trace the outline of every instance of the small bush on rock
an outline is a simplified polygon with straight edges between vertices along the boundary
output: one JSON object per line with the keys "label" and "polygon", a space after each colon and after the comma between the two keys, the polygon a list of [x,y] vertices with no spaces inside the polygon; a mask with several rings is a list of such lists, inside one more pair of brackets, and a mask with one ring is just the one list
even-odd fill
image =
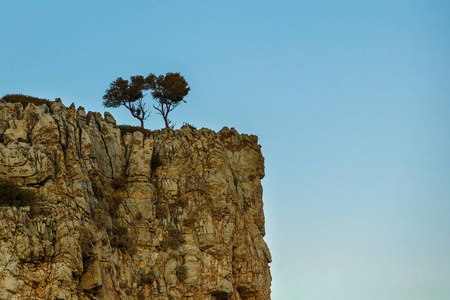
{"label": "small bush on rock", "polygon": [[165,237],[161,244],[163,250],[167,250],[169,248],[176,250],[184,243],[185,243],[185,240],[181,233],[178,229],[174,228],[170,229],[169,229],[168,233]]}
{"label": "small bush on rock", "polygon": [[143,218],[143,216],[141,212],[137,212],[135,215],[135,220],[137,221],[141,221]]}
{"label": "small bush on rock", "polygon": [[94,222],[97,226],[97,227],[101,229],[105,228],[108,223],[109,220],[108,219],[109,217],[107,213],[102,209],[100,208],[98,208],[91,211],[91,217]]}
{"label": "small bush on rock", "polygon": [[158,202],[155,203],[155,211],[156,219],[163,219],[167,217],[168,215],[166,208],[163,204],[158,201]]}
{"label": "small bush on rock", "polygon": [[119,129],[120,129],[121,133],[122,136],[129,132],[130,133],[132,133],[136,131],[140,131],[141,132],[145,135],[149,135],[151,132],[150,130],[142,128],[137,126],[125,125],[118,125]]}
{"label": "small bush on rock", "polygon": [[142,285],[148,284],[151,285],[153,283],[154,279],[154,275],[150,273],[148,274],[144,274],[141,276],[140,283]]}
{"label": "small bush on rock", "polygon": [[40,105],[45,104],[50,105],[52,102],[47,99],[39,98],[31,96],[29,96],[21,94],[10,94],[3,96],[3,100],[13,103],[21,103],[25,107],[30,103],[32,103],[36,105]]}
{"label": "small bush on rock", "polygon": [[123,202],[123,198],[119,196],[113,196],[108,199],[108,203],[109,211],[112,217],[115,217],[119,209],[119,207],[122,203]]}
{"label": "small bush on rock", "polygon": [[126,177],[121,177],[117,178],[114,178],[111,183],[114,190],[123,190],[126,186],[128,181]]}
{"label": "small bush on rock", "polygon": [[187,270],[185,266],[183,265],[181,265],[176,268],[176,276],[179,282],[184,282],[187,278]]}
{"label": "small bush on rock", "polygon": [[184,221],[183,224],[185,226],[190,228],[194,228],[195,226],[195,222],[196,224],[197,220],[195,217],[191,217],[193,218],[190,218]]}
{"label": "small bush on rock", "polygon": [[122,251],[127,253],[131,255],[134,255],[136,251],[132,238],[129,235],[129,229],[125,227],[115,226],[114,226],[112,231],[112,235],[111,240],[110,242],[112,247],[118,248]]}

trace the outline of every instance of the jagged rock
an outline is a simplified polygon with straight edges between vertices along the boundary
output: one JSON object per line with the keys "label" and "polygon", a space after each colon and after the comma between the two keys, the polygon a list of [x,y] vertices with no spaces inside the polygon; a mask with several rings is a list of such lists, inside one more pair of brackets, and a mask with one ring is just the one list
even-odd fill
{"label": "jagged rock", "polygon": [[102,117],[99,113],[85,112],[84,108],[66,107],[59,101],[40,106],[0,101],[0,179],[16,183],[40,195],[38,206],[19,208],[5,206],[0,208],[0,299],[188,299],[192,300],[221,299],[241,300],[270,299],[270,253],[264,240],[264,221],[261,180],[264,176],[264,161],[256,136],[247,136],[227,127],[218,132],[185,126],[180,130],[163,129],[145,135],[138,131],[122,136],[113,116],[107,113]]}
{"label": "jagged rock", "polygon": [[100,266],[98,261],[94,261],[94,262],[88,265],[84,273],[81,278],[80,287],[83,291],[84,290],[88,291],[101,286],[102,284],[102,278],[101,273]]}
{"label": "jagged rock", "polygon": [[116,121],[114,117],[108,112],[106,112],[105,111],[104,116],[105,121],[114,125],[116,125]]}

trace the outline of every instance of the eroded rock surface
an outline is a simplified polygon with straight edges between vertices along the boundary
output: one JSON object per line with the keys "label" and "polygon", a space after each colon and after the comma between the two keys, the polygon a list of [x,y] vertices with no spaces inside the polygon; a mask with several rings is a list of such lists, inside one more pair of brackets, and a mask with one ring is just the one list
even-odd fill
{"label": "eroded rock surface", "polygon": [[264,161],[256,137],[237,133],[234,129],[225,128],[219,132],[185,126],[180,130],[153,131],[146,136],[140,132],[128,133],[122,136],[111,114],[86,113],[82,107],[77,110],[73,104],[68,108],[60,102],[38,106],[0,102],[0,179],[16,183],[27,189],[36,191],[41,197],[38,208],[0,207],[0,299],[266,299],[270,299],[270,253],[264,240],[264,221],[261,180],[264,175]]}

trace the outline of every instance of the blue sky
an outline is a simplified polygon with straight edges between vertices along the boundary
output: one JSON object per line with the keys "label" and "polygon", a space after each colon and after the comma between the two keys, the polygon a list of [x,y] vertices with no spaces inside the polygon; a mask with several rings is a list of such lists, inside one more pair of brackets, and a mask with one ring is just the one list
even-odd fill
{"label": "blue sky", "polygon": [[[267,233],[266,238],[272,253],[272,299],[339,300],[442,300],[450,298],[450,1],[352,1],[348,0],[336,1],[251,1],[17,1],[0,2],[0,94],[21,93],[51,99],[58,97],[68,106],[73,102],[89,110],[103,112],[102,97],[109,84],[118,77],[154,73],[180,72],[192,87],[186,102],[169,115],[179,128],[185,121],[195,126],[220,130],[223,126],[234,127],[240,132],[258,135],[266,161],[266,176],[263,181]],[[119,123],[138,125],[125,109],[109,109]],[[163,128],[162,117],[153,112],[145,127],[152,129]]]}

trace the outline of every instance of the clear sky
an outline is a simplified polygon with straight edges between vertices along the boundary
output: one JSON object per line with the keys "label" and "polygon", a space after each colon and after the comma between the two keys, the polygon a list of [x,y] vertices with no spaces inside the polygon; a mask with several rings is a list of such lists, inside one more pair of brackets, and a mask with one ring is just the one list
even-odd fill
{"label": "clear sky", "polygon": [[[339,300],[450,300],[450,1],[345,0],[267,1],[196,0],[134,1],[93,0],[87,1],[14,1],[0,1],[0,94],[19,93],[51,99],[58,97],[67,105],[85,106],[87,110],[103,112],[102,97],[109,84],[118,77],[154,73],[180,72],[192,87],[186,102],[169,115],[178,127],[185,122],[219,131],[224,126],[235,127],[240,133],[258,134],[266,164],[266,176],[263,180],[267,234],[265,238],[272,252],[272,299]],[[140,124],[124,109],[108,109],[120,124]],[[153,112],[145,127],[152,129],[163,128],[162,117]]]}

